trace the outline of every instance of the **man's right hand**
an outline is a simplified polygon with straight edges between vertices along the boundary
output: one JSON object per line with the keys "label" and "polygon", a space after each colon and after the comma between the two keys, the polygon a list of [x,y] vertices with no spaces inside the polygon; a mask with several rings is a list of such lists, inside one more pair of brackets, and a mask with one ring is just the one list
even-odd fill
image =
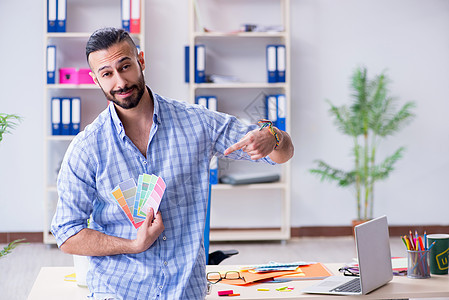
{"label": "man's right hand", "polygon": [[165,228],[163,224],[162,217],[159,211],[153,219],[154,213],[152,207],[148,212],[145,220],[138,230],[136,238],[134,241],[135,247],[135,253],[139,253],[144,251],[148,249],[156,240],[159,236],[164,230]]}

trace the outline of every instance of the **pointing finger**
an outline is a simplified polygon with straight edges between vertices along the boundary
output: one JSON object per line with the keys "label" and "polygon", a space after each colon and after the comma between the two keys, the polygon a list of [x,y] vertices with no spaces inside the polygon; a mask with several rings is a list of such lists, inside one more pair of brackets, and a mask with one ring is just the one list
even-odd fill
{"label": "pointing finger", "polygon": [[246,139],[242,139],[242,140],[229,147],[229,148],[225,150],[224,155],[228,155],[235,151],[242,149],[243,147],[247,145],[247,141]]}

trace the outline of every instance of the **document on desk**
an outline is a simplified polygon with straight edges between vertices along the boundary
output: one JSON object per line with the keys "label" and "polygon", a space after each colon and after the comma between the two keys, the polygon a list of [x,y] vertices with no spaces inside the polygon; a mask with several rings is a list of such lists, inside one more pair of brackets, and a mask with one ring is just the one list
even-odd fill
{"label": "document on desk", "polygon": [[[243,279],[233,279],[229,280],[225,279],[219,282],[226,284],[245,286],[263,282],[278,281],[302,280],[313,279],[322,279],[327,277],[333,275],[323,264],[319,263],[306,264],[298,263],[291,264],[272,264],[252,266],[242,266],[239,271],[240,275]],[[274,268],[278,268],[278,270],[274,270]]]}

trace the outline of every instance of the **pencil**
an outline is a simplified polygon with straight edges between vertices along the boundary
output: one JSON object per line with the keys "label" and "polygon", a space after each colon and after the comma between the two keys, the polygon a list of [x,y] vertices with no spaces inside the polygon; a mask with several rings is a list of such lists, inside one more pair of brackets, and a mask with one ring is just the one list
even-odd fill
{"label": "pencil", "polygon": [[419,241],[419,244],[421,249],[419,250],[424,251],[425,250],[421,236],[418,237]]}
{"label": "pencil", "polygon": [[404,237],[405,236],[401,236],[401,238],[405,246],[408,248],[408,246]]}
{"label": "pencil", "polygon": [[408,237],[406,236],[404,236],[404,237],[406,241],[407,246],[407,250],[412,250],[411,243]]}
{"label": "pencil", "polygon": [[411,250],[414,250],[415,246],[415,244],[413,242],[413,237],[411,229],[409,232],[410,238],[411,248],[412,246]]}
{"label": "pencil", "polygon": [[424,242],[425,250],[427,250],[427,245],[428,247],[427,242],[427,235],[425,230],[424,233]]}

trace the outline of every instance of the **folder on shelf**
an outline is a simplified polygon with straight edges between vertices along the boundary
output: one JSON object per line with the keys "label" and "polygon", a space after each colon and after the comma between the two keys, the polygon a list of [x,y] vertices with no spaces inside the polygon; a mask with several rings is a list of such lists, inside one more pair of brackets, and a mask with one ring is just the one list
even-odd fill
{"label": "folder on shelf", "polygon": [[190,81],[190,71],[189,62],[190,58],[189,55],[190,55],[189,51],[190,47],[189,46],[185,46],[184,48],[185,68],[184,67],[185,73],[185,83],[189,83]]}
{"label": "folder on shelf", "polygon": [[61,135],[61,105],[60,100],[59,98],[53,97],[51,100],[51,119],[52,131],[52,135]]}
{"label": "folder on shelf", "polygon": [[277,54],[276,45],[267,45],[266,50],[266,54],[267,74],[267,78],[269,83],[273,83],[277,82],[277,61],[276,63],[277,58]]}
{"label": "folder on shelf", "polygon": [[213,156],[210,162],[210,184],[215,185],[213,184],[218,184],[218,158],[215,156]]}
{"label": "folder on shelf", "polygon": [[71,99],[71,110],[70,131],[70,135],[75,135],[79,133],[80,129],[81,109],[81,100],[79,97],[75,97]]}
{"label": "folder on shelf", "polygon": [[217,100],[216,96],[197,96],[195,100],[195,103],[203,106],[212,111],[217,111]]}
{"label": "folder on shelf", "polygon": [[[195,104],[201,105],[212,111],[217,111],[217,100],[216,96],[197,96],[195,100]],[[210,163],[210,184],[218,184],[218,158],[214,156],[211,160]]]}
{"label": "folder on shelf", "polygon": [[275,125],[277,128],[283,131],[287,130],[286,129],[286,98],[285,94],[281,94],[277,95],[277,121]]}
{"label": "folder on shelf", "polygon": [[267,95],[266,100],[266,118],[271,121],[272,121],[275,126],[276,126],[277,122],[277,99],[276,95]]}
{"label": "folder on shelf", "polygon": [[206,53],[205,45],[196,45],[195,48],[195,83],[204,83],[206,78],[205,73],[206,55],[205,51]]}
{"label": "folder on shelf", "polygon": [[131,20],[130,25],[130,33],[140,33],[140,29],[141,11],[141,0],[131,0],[131,8],[130,6],[131,11],[130,20]]}
{"label": "folder on shelf", "polygon": [[204,106],[206,108],[208,107],[207,102],[207,97],[205,96],[197,96],[195,100],[195,102],[196,104]]}
{"label": "folder on shelf", "polygon": [[278,45],[276,46],[277,58],[276,62],[277,68],[277,82],[285,82],[286,66],[286,52],[285,45]]}
{"label": "folder on shelf", "polygon": [[212,111],[217,111],[217,100],[216,96],[209,96],[207,99],[207,108]]}
{"label": "folder on shelf", "polygon": [[122,24],[122,28],[127,31],[130,32],[130,17],[131,13],[130,10],[131,4],[131,0],[121,0],[121,14]]}
{"label": "folder on shelf", "polygon": [[47,0],[47,32],[57,32],[57,1],[59,0]]}
{"label": "folder on shelf", "polygon": [[[218,158],[214,156],[211,160],[210,165],[210,184],[218,184]],[[217,100],[216,96],[208,96],[207,99],[207,108],[211,111],[217,111]]]}
{"label": "folder on shelf", "polygon": [[67,4],[67,0],[56,0],[58,1],[57,6],[57,32],[66,32],[66,26]]}
{"label": "folder on shelf", "polygon": [[61,124],[62,122],[61,129],[61,134],[64,135],[70,135],[70,131],[71,107],[71,99],[69,98],[63,98],[61,101]]}
{"label": "folder on shelf", "polygon": [[56,46],[52,45],[48,45],[50,46],[47,46],[47,84],[55,84],[56,80],[55,81],[56,71],[55,73],[56,67]]}

